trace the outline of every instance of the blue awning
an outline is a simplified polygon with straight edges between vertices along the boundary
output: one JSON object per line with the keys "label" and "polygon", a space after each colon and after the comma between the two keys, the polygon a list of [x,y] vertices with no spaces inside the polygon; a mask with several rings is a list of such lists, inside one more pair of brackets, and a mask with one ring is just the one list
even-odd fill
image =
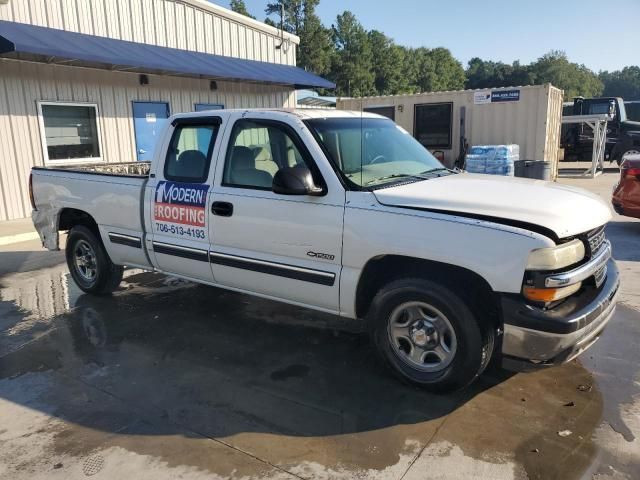
{"label": "blue awning", "polygon": [[292,86],[296,88],[334,88],[335,84],[297,67],[235,58],[138,43],[7,21],[0,21],[0,56],[24,60],[71,65],[169,75],[178,75],[221,80],[232,80]]}

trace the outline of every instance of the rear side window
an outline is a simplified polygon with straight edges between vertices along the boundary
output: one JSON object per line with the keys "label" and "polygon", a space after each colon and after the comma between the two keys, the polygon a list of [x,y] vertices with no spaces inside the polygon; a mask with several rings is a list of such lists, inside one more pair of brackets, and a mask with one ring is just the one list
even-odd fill
{"label": "rear side window", "polygon": [[206,124],[208,125],[192,125],[176,126],[166,157],[164,175],[167,180],[189,183],[203,183],[207,180],[212,152],[218,129],[216,125]]}

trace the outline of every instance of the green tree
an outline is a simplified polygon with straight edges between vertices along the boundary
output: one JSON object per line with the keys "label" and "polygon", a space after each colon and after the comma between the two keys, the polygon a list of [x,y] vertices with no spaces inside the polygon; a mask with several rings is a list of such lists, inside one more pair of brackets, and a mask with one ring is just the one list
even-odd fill
{"label": "green tree", "polygon": [[599,76],[604,85],[603,96],[621,97],[627,100],[640,100],[640,67],[636,66],[628,66],[620,70],[612,72],[601,72]]}
{"label": "green tree", "polygon": [[374,83],[377,94],[382,95],[404,93],[409,91],[409,82],[404,70],[406,49],[395,44],[392,39],[381,32],[374,30],[367,32],[372,52],[372,63],[374,75]]}
{"label": "green tree", "polygon": [[255,19],[255,17],[251,15],[248,11],[245,3],[244,0],[230,0],[230,6],[231,10],[235,12],[246,16],[250,18]]}
{"label": "green tree", "polygon": [[[315,11],[320,0],[284,0],[284,17],[282,22],[284,30],[300,37],[300,44],[298,48],[297,64],[300,67],[318,74],[323,75],[329,72],[331,64],[332,47],[330,31],[323,26]],[[281,9],[281,3],[268,3],[264,13],[268,15],[280,15]],[[275,26],[280,27],[280,22],[270,22]]]}
{"label": "green tree", "polygon": [[523,66],[517,61],[510,65],[501,62],[485,61],[476,57],[470,60],[466,72],[466,77],[465,88],[474,89],[530,85],[535,83],[534,76],[530,70],[529,66]]}
{"label": "green tree", "polygon": [[302,29],[304,22],[304,17],[305,5],[309,3],[313,4],[313,9],[319,2],[319,0],[282,0],[280,1],[267,3],[265,10],[266,16],[276,15],[277,17],[276,25],[280,26],[280,21],[281,5],[284,5],[284,18],[282,18],[284,30],[295,35],[299,35]]}
{"label": "green tree", "polygon": [[298,65],[305,69],[321,75],[328,73],[331,67],[331,61],[333,53],[333,47],[331,37],[331,31],[323,26],[321,21],[315,12],[315,8],[318,4],[318,0],[306,0],[303,11],[303,24],[298,34],[300,38],[300,45],[298,51]]}
{"label": "green tree", "polygon": [[375,94],[375,77],[373,69],[373,57],[368,35],[353,13],[346,11],[337,16],[336,24],[332,26],[332,34],[336,52],[333,58],[330,76],[336,84],[336,95],[359,96]]}
{"label": "green tree", "polygon": [[464,88],[465,78],[465,72],[460,62],[453,57],[448,49],[441,47],[430,49],[423,47],[410,50],[408,54],[409,62],[408,69],[412,77],[413,90],[419,92],[426,92],[452,90],[459,90]]}
{"label": "green tree", "polygon": [[541,84],[550,83],[559,88],[565,90],[565,99],[570,99],[576,96],[592,97],[600,95],[604,89],[604,85],[597,75],[582,64],[571,63],[564,52],[560,51],[551,51],[540,58],[530,66],[535,79],[535,84]]}

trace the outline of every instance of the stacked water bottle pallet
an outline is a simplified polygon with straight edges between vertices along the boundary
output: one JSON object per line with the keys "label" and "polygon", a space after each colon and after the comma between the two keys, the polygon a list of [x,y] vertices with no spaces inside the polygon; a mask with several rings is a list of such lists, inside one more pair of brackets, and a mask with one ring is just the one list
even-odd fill
{"label": "stacked water bottle pallet", "polygon": [[511,144],[513,145],[489,145],[473,146],[466,156],[466,170],[471,173],[479,173],[497,175],[514,176],[514,162],[519,160],[519,145]]}

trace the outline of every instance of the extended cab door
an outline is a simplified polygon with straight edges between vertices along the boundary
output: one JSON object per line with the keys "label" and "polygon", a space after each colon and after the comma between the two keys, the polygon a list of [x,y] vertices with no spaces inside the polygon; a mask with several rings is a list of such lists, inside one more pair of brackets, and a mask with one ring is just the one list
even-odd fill
{"label": "extended cab door", "polygon": [[[209,229],[211,244],[210,259],[216,282],[229,287],[277,298],[294,303],[312,306],[337,313],[339,305],[339,278],[342,256],[342,237],[345,191],[326,162],[316,162],[311,154],[322,155],[303,123],[265,112],[246,116],[235,114],[230,118],[223,142],[226,147],[221,153],[214,181]],[[325,196],[293,196],[274,194],[271,189],[273,177],[280,168],[304,164],[312,171],[316,185],[325,187]]]}
{"label": "extended cab door", "polygon": [[199,117],[197,118],[178,118],[173,121],[173,131],[166,149],[166,155],[163,162],[160,156],[156,156],[155,183],[151,185],[150,202],[152,252],[157,267],[166,272],[176,274],[190,278],[212,282],[213,278],[208,259],[210,218],[207,212],[208,195],[211,183],[210,179],[218,150],[217,141],[221,123],[220,117]]}

